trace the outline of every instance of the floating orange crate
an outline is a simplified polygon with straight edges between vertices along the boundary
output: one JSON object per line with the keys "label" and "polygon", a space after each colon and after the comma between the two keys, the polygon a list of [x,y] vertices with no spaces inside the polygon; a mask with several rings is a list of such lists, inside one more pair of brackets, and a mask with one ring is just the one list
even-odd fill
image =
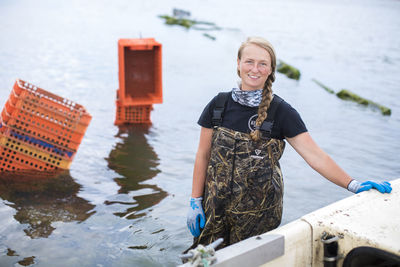
{"label": "floating orange crate", "polygon": [[10,95],[9,100],[10,103],[17,108],[26,110],[34,115],[44,118],[50,122],[81,133],[84,133],[91,120],[91,116],[86,111],[84,107],[67,99],[60,97],[21,80],[17,80]]}
{"label": "floating orange crate", "polygon": [[115,125],[132,124],[151,124],[150,114],[153,107],[152,105],[122,105],[117,102],[117,108]]}
{"label": "floating orange crate", "polygon": [[0,127],[0,171],[11,171],[32,169],[48,171],[49,170],[68,169],[78,148],[91,119],[90,115],[83,106],[66,99],[58,96],[21,80],[17,80],[5,105],[1,114]]}
{"label": "floating orange crate", "polygon": [[48,163],[42,162],[33,158],[21,155],[15,151],[4,147],[0,147],[0,172],[9,171],[37,170],[43,171],[62,170],[57,167],[53,165]]}
{"label": "floating orange crate", "polygon": [[[45,142],[36,139],[27,141],[24,137],[20,136],[17,137],[9,135],[7,130],[0,134],[0,172],[5,171],[9,171],[30,170],[30,169],[46,171],[51,170],[68,169],[75,153],[66,153],[62,151],[58,151],[56,147],[47,147]],[[1,129],[8,127],[1,123]],[[70,156],[70,160],[65,158]]]}
{"label": "floating orange crate", "polygon": [[[54,168],[68,169],[72,161],[66,159],[55,153],[51,153],[42,149],[38,148],[33,145],[31,145],[24,141],[17,138],[13,138],[9,136],[2,136],[0,139],[0,145],[5,152],[4,148],[8,149],[10,155],[18,155],[20,163],[34,163],[30,166],[34,166],[36,169],[41,167],[38,167],[35,165],[41,166],[45,168],[50,168],[50,166]],[[13,159],[19,163],[16,158],[10,157]],[[8,159],[7,155],[5,155],[5,159]]]}
{"label": "floating orange crate", "polygon": [[119,66],[119,87],[118,100],[124,105],[149,105],[157,103],[162,103],[162,45],[154,40],[153,38],[144,38],[142,39],[120,39],[118,42]]}
{"label": "floating orange crate", "polygon": [[[61,129],[47,128],[46,124],[40,122],[41,120],[37,118],[31,119],[30,115],[22,114],[17,113],[17,117],[10,116],[12,115],[8,113],[4,107],[2,114],[3,124],[15,129],[28,133],[30,136],[44,140],[49,143],[54,144],[58,146],[62,146],[70,150],[77,151],[78,148],[83,137],[83,134],[75,133],[73,132],[71,133],[65,129],[59,130]],[[0,133],[2,130],[0,128]]]}
{"label": "floating orange crate", "polygon": [[20,145],[28,147],[28,151],[34,151],[39,155],[44,153],[53,155],[50,157],[57,156],[64,160],[71,161],[76,153],[76,150],[71,150],[64,147],[44,140],[27,134],[24,132],[17,129],[8,127],[6,124],[2,123],[0,130],[1,133],[0,138],[0,145],[7,146],[6,143],[13,144],[17,143]]}

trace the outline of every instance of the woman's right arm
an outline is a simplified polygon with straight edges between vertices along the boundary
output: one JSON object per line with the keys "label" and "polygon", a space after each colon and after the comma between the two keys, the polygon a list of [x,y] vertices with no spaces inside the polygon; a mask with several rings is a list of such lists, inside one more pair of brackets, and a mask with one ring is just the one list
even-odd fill
{"label": "woman's right arm", "polygon": [[213,129],[209,128],[201,127],[200,138],[198,149],[196,155],[193,174],[192,193],[191,197],[195,198],[203,196],[204,189],[206,176],[207,167],[209,162],[211,151],[211,146]]}

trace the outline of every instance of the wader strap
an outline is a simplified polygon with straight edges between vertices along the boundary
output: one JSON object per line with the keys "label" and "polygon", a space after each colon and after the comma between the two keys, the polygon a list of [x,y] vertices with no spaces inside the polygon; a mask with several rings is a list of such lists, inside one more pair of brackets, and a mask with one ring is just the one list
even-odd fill
{"label": "wader strap", "polygon": [[213,127],[217,127],[222,125],[222,121],[225,108],[228,98],[231,94],[231,92],[222,92],[217,95],[215,108],[213,109],[212,122]]}
{"label": "wader strap", "polygon": [[272,130],[273,125],[275,116],[275,114],[280,104],[283,100],[283,99],[278,96],[274,94],[274,96],[269,107],[267,112],[268,114],[266,119],[261,125],[259,130],[262,131],[263,135],[266,134],[268,138],[269,137],[270,137]]}

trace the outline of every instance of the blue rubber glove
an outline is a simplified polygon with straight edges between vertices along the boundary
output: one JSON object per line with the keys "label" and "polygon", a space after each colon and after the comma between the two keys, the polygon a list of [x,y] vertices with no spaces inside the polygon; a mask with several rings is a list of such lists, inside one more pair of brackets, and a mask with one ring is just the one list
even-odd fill
{"label": "blue rubber glove", "polygon": [[199,198],[191,198],[190,201],[190,205],[189,210],[187,216],[187,225],[190,231],[194,237],[198,237],[200,235],[201,229],[199,228],[204,228],[205,224],[205,215],[202,206],[202,202],[203,198],[201,197],[197,197]]}
{"label": "blue rubber glove", "polygon": [[352,192],[355,193],[359,193],[365,191],[367,191],[373,188],[377,190],[382,193],[390,193],[392,189],[390,183],[385,181],[385,182],[366,181],[366,182],[361,183],[355,180],[352,180],[349,184],[347,189]]}

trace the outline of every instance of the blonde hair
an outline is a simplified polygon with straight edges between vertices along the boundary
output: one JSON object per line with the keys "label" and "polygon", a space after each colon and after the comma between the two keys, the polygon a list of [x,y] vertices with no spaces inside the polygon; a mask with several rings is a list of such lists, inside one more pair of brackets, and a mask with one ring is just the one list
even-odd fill
{"label": "blonde hair", "polygon": [[[265,49],[269,54],[271,58],[271,73],[268,77],[264,85],[262,93],[262,99],[260,104],[258,108],[258,117],[255,123],[255,129],[250,134],[253,141],[257,141],[260,139],[261,135],[259,128],[267,117],[267,111],[270,105],[272,98],[272,84],[275,80],[276,58],[275,52],[271,44],[265,39],[261,37],[249,37],[246,41],[242,43],[238,51],[238,59],[241,59],[242,52],[245,47],[251,44],[253,44]],[[241,70],[237,69],[237,73],[240,78],[240,71]]]}

